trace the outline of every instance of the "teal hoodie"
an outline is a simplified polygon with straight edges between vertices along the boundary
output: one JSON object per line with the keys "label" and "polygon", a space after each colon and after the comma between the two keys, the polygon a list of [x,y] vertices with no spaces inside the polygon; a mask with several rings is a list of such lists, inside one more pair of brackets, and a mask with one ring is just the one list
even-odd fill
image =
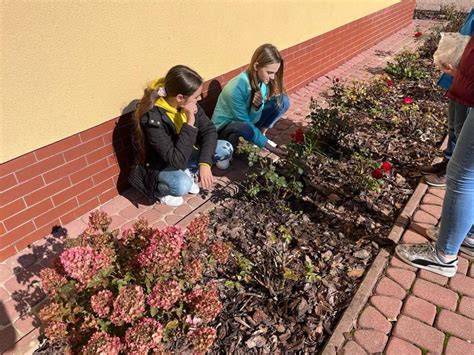
{"label": "teal hoodie", "polygon": [[222,129],[229,124],[235,122],[243,122],[247,123],[252,127],[254,134],[252,142],[260,148],[264,147],[268,140],[255,125],[260,119],[268,93],[268,86],[262,83],[260,85],[263,102],[258,111],[251,104],[251,88],[249,78],[247,72],[243,72],[230,80],[224,88],[219,97],[212,117],[212,121],[216,127],[218,131]]}

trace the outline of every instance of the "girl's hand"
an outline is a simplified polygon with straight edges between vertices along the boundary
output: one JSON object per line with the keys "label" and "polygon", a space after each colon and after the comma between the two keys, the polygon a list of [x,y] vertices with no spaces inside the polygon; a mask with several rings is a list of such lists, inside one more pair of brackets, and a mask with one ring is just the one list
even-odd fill
{"label": "girl's hand", "polygon": [[441,65],[441,70],[445,73],[454,77],[456,75],[457,71],[456,67],[455,69],[451,64],[444,63],[440,63]]}
{"label": "girl's hand", "polygon": [[203,164],[199,166],[199,175],[201,184],[203,188],[207,189],[213,186],[214,180],[211,169],[208,165]]}
{"label": "girl's hand", "polygon": [[252,104],[255,108],[259,109],[262,104],[263,101],[261,91],[256,91],[254,95],[252,100]]}
{"label": "girl's hand", "polygon": [[198,109],[197,107],[197,103],[195,102],[191,102],[182,107],[187,117],[187,124],[193,126],[195,122],[195,114],[196,114]]}
{"label": "girl's hand", "polygon": [[266,149],[275,154],[279,156],[280,157],[284,157],[289,154],[288,153],[288,152],[282,149],[272,145],[268,143],[265,146]]}

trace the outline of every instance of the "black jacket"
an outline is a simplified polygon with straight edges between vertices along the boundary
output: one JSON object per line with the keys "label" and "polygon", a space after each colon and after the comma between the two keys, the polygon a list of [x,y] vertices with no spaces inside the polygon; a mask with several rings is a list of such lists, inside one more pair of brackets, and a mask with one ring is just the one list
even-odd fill
{"label": "black jacket", "polygon": [[192,154],[194,145],[200,150],[199,163],[203,163],[212,164],[217,142],[217,132],[215,127],[202,108],[198,105],[198,111],[195,116],[195,125],[191,126],[185,123],[178,134],[173,123],[163,109],[155,106],[148,112],[141,117],[141,126],[144,133],[146,153],[145,166],[134,166],[130,172],[129,181],[134,187],[144,193],[152,199],[156,198],[156,193],[157,178],[159,171],[165,168],[170,167],[181,170],[186,169],[189,160]]}

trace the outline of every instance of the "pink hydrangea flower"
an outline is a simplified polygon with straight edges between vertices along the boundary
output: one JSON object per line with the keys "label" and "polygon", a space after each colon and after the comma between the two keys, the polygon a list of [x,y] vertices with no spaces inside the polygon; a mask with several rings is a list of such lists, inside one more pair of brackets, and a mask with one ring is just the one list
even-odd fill
{"label": "pink hydrangea flower", "polygon": [[163,333],[163,326],[156,320],[152,318],[143,318],[132,327],[127,330],[125,334],[125,344],[129,353],[147,355],[150,350],[158,352],[162,349],[161,341]]}
{"label": "pink hydrangea flower", "polygon": [[158,308],[165,310],[169,310],[182,296],[181,288],[178,282],[173,280],[171,281],[164,281],[157,283],[148,297],[147,302],[150,306]]}
{"label": "pink hydrangea flower", "polygon": [[184,272],[187,279],[193,283],[199,281],[202,277],[203,269],[203,265],[201,261],[199,259],[195,259],[189,263],[184,266]]}
{"label": "pink hydrangea flower", "polygon": [[113,293],[109,290],[102,290],[96,294],[91,297],[91,306],[93,310],[99,317],[103,318],[110,314],[111,309],[113,301]]}
{"label": "pink hydrangea flower", "polygon": [[95,332],[89,340],[86,346],[82,349],[82,353],[87,354],[97,354],[118,355],[123,347],[119,337],[112,336],[107,333],[102,331],[97,331],[99,332]]}
{"label": "pink hydrangea flower", "polygon": [[149,244],[143,252],[139,254],[138,259],[139,264],[144,267],[150,267],[163,273],[169,272],[178,261],[180,253],[184,247],[184,234],[182,228],[175,226],[169,226],[160,231],[155,231]]}
{"label": "pink hydrangea flower", "polygon": [[60,257],[61,263],[67,275],[79,281],[84,285],[88,283],[97,273],[98,271],[111,265],[111,259],[103,253],[96,251],[89,247],[73,247],[75,248],[68,249],[63,252]]}
{"label": "pink hydrangea flower", "polygon": [[142,287],[135,285],[129,285],[121,288],[118,295],[113,304],[113,311],[110,317],[111,322],[118,326],[122,325],[125,323],[130,323],[142,317],[145,311],[145,299]]}

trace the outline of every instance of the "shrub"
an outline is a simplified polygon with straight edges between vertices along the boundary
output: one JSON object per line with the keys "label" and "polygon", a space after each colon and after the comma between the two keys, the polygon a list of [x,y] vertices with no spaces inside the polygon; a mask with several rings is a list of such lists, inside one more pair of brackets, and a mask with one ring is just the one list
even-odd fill
{"label": "shrub", "polygon": [[405,50],[395,56],[393,64],[392,62],[387,63],[385,70],[388,74],[397,79],[403,80],[412,80],[417,81],[428,77],[428,73],[426,71],[423,67],[419,65],[419,54],[413,51]]}
{"label": "shrub", "polygon": [[45,326],[44,333],[51,343],[63,346],[65,350],[74,352],[118,354],[118,352],[144,354],[151,352],[178,351],[191,348],[195,352],[206,352],[213,343],[217,332],[210,325],[222,308],[218,295],[217,285],[212,282],[206,282],[203,275],[217,263],[226,263],[231,249],[225,242],[208,240],[208,219],[205,215],[194,219],[186,230],[176,226],[170,226],[160,229],[149,227],[145,220],[138,220],[132,228],[120,234],[117,230],[109,231],[110,218],[104,213],[95,211],[91,214],[88,228],[76,238],[66,240],[66,249],[55,262],[55,267],[41,270],[42,287],[49,297],[49,302],[40,310],[39,315]]}

